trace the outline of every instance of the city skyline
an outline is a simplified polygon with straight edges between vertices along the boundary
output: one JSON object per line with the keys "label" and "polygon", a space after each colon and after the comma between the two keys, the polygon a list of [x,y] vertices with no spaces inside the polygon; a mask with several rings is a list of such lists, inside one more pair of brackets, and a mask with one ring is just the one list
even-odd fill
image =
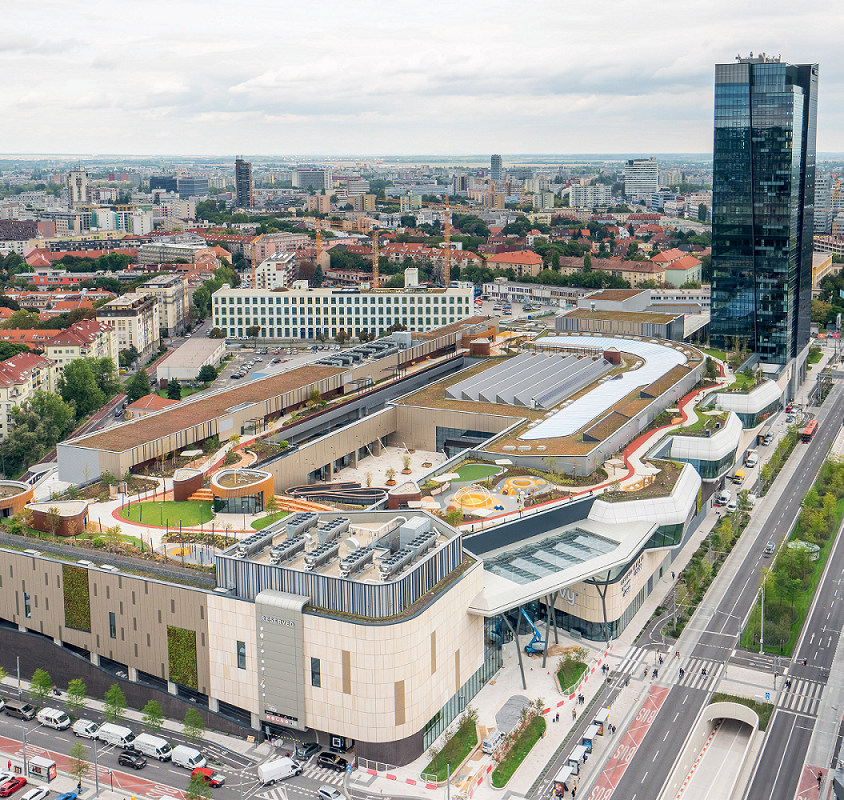
{"label": "city skyline", "polygon": [[185,3],[162,5],[154,0],[141,8],[129,3],[104,16],[96,5],[72,9],[62,3],[14,4],[6,15],[7,33],[0,55],[9,73],[21,76],[0,88],[0,131],[5,151],[16,153],[269,153],[503,153],[704,153],[710,151],[714,64],[763,49],[794,62],[820,62],[824,100],[819,109],[818,152],[844,152],[841,80],[832,28],[823,21],[836,12],[829,1],[805,10],[795,27],[792,8],[783,3],[768,7],[761,21],[753,10],[719,2],[671,16],[610,3],[599,17],[590,9],[571,10],[543,2],[518,15],[502,4],[453,7],[437,4],[424,9],[374,14],[328,1],[317,26],[305,7],[284,9],[283,30],[304,33],[285,37],[284,47],[270,47],[278,7],[253,0],[233,15],[227,5],[210,3],[199,17]]}

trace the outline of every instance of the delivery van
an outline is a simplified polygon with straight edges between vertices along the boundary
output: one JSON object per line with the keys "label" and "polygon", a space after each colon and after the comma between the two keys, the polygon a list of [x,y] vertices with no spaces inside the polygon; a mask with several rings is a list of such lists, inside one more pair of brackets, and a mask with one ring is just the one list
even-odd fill
{"label": "delivery van", "polygon": [[75,736],[90,739],[96,739],[100,728],[100,724],[87,719],[80,719],[73,723],[72,730]]}
{"label": "delivery van", "polygon": [[741,485],[744,483],[746,475],[744,469],[740,469],[735,472],[732,481],[735,485]]}
{"label": "delivery van", "polygon": [[497,729],[491,729],[488,733],[483,742],[482,747],[483,752],[490,755],[496,752],[505,738],[503,732]]}
{"label": "delivery van", "polygon": [[160,761],[166,761],[171,759],[173,747],[164,739],[147,733],[142,733],[133,741],[133,747],[142,753],[150,757],[156,758]]}
{"label": "delivery van", "polygon": [[183,745],[179,745],[172,749],[171,756],[172,763],[185,768],[192,770],[198,767],[204,767],[207,762],[199,750]]}
{"label": "delivery van", "polygon": [[71,726],[71,721],[68,715],[63,711],[51,708],[43,708],[36,714],[36,720],[47,727],[51,727],[57,730],[64,730]]}
{"label": "delivery van", "polygon": [[134,733],[129,728],[109,723],[105,723],[99,729],[97,736],[98,739],[109,744],[125,747],[133,743],[136,737]]}
{"label": "delivery van", "polygon": [[300,763],[289,757],[283,757],[258,766],[258,776],[260,781],[265,785],[294,776],[302,774],[303,769]]}

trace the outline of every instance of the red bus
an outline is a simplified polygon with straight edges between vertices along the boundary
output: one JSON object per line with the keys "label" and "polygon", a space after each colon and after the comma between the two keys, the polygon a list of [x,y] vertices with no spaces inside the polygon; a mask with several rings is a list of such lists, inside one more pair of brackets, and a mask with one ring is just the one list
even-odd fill
{"label": "red bus", "polygon": [[802,433],[802,442],[807,443],[811,441],[818,428],[818,420],[811,420],[804,429]]}

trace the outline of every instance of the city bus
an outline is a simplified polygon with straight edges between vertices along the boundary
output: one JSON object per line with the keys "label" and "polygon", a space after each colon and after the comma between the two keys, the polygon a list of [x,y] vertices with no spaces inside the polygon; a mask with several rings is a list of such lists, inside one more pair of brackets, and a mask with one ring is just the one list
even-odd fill
{"label": "city bus", "polygon": [[818,420],[812,420],[807,424],[802,433],[802,442],[807,443],[811,441],[818,428]]}

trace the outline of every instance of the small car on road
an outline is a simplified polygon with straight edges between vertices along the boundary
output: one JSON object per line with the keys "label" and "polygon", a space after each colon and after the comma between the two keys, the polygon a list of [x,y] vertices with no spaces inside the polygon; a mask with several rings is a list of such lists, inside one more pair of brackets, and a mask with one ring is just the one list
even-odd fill
{"label": "small car on road", "polygon": [[319,787],[317,794],[320,800],[341,800],[345,797],[339,790],[332,786],[324,785]]}
{"label": "small car on road", "polygon": [[334,753],[326,752],[321,752],[317,758],[316,766],[335,770],[339,772],[345,772],[347,768],[348,764],[347,760]]}
{"label": "small car on road", "polygon": [[213,769],[206,767],[198,767],[193,770],[191,774],[191,778],[200,777],[210,786],[214,789],[225,784],[225,776],[220,773],[215,772]]}
{"label": "small car on road", "polygon": [[321,750],[321,746],[314,742],[310,742],[297,745],[295,753],[298,760],[305,761],[313,755]]}
{"label": "small car on road", "polygon": [[147,763],[145,756],[138,751],[134,750],[124,750],[118,758],[118,764],[122,766],[127,766],[137,770],[143,769]]}

